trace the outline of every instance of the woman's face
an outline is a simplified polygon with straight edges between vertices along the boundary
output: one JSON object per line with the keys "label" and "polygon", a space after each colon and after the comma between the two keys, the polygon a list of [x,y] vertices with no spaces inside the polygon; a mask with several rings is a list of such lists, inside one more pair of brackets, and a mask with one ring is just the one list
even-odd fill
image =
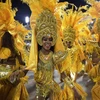
{"label": "woman's face", "polygon": [[46,50],[50,50],[50,49],[52,45],[53,38],[49,36],[46,36],[42,38],[43,46],[44,49]]}
{"label": "woman's face", "polygon": [[72,47],[72,42],[70,41],[66,41],[64,44],[65,47],[70,48]]}

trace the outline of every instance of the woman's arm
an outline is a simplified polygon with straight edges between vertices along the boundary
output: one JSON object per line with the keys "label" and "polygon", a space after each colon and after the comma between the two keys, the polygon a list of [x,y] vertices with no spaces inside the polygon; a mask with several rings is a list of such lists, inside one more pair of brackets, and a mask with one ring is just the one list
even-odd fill
{"label": "woman's arm", "polygon": [[78,99],[76,100],[81,100],[82,98],[80,94],[78,92],[75,86],[74,85],[74,84],[69,76],[65,76],[67,75],[63,72],[62,74],[61,72],[61,79],[73,90],[74,94],[75,100]]}

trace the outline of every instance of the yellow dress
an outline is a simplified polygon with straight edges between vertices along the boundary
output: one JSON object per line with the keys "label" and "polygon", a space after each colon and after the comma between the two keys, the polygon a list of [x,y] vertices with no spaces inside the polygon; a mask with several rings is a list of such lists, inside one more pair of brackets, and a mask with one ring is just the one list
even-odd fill
{"label": "yellow dress", "polygon": [[99,65],[97,65],[93,67],[90,71],[88,75],[92,78],[95,83],[95,84],[92,89],[91,91],[92,95],[92,100],[100,100],[100,69]]}
{"label": "yellow dress", "polygon": [[[2,98],[2,100],[29,100],[28,95],[28,93],[24,85],[27,80],[27,77],[20,78],[19,83],[15,83],[17,82],[11,83],[9,80],[9,76],[14,70],[18,70],[20,68],[21,70],[22,66],[21,65],[17,66],[11,65],[7,65],[6,63],[7,59],[10,55],[11,53],[9,49],[7,48],[2,48],[4,49],[0,49],[0,98]],[[5,54],[8,53],[8,55]]]}
{"label": "yellow dress", "polygon": [[53,76],[54,68],[55,64],[56,64],[61,61],[62,61],[65,55],[65,54],[60,52],[54,53],[51,51],[50,52],[48,55],[44,55],[41,51],[41,49],[39,53],[39,58],[38,63],[37,72],[36,72],[34,77],[35,77],[36,84],[37,88],[36,93],[37,91],[37,96],[41,96],[45,98],[50,94],[52,94],[52,100],[60,100],[59,96],[61,91],[60,86],[54,81]]}

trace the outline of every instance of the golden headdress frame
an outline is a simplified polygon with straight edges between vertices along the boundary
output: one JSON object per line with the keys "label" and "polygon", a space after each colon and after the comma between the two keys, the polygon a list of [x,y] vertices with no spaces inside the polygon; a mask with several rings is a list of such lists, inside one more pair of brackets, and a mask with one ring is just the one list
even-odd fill
{"label": "golden headdress frame", "polygon": [[53,41],[52,46],[56,43],[57,35],[57,26],[56,19],[52,13],[50,13],[52,12],[47,9],[43,11],[39,16],[36,22],[36,30],[35,30],[37,34],[37,38],[38,44],[42,46],[42,38],[45,36],[49,36],[53,38]]}
{"label": "golden headdress frame", "polygon": [[69,41],[74,42],[76,38],[75,31],[71,26],[67,27],[63,30],[63,42]]}

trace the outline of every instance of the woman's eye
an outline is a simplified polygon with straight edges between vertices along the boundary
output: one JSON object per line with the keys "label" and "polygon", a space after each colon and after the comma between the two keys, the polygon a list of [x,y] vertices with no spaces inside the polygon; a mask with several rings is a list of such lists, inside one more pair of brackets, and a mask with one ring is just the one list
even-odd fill
{"label": "woman's eye", "polygon": [[47,38],[43,38],[43,41],[47,41]]}
{"label": "woman's eye", "polygon": [[49,41],[53,41],[53,38],[49,38]]}
{"label": "woman's eye", "polygon": [[44,36],[43,41],[53,41],[53,38],[45,38]]}

